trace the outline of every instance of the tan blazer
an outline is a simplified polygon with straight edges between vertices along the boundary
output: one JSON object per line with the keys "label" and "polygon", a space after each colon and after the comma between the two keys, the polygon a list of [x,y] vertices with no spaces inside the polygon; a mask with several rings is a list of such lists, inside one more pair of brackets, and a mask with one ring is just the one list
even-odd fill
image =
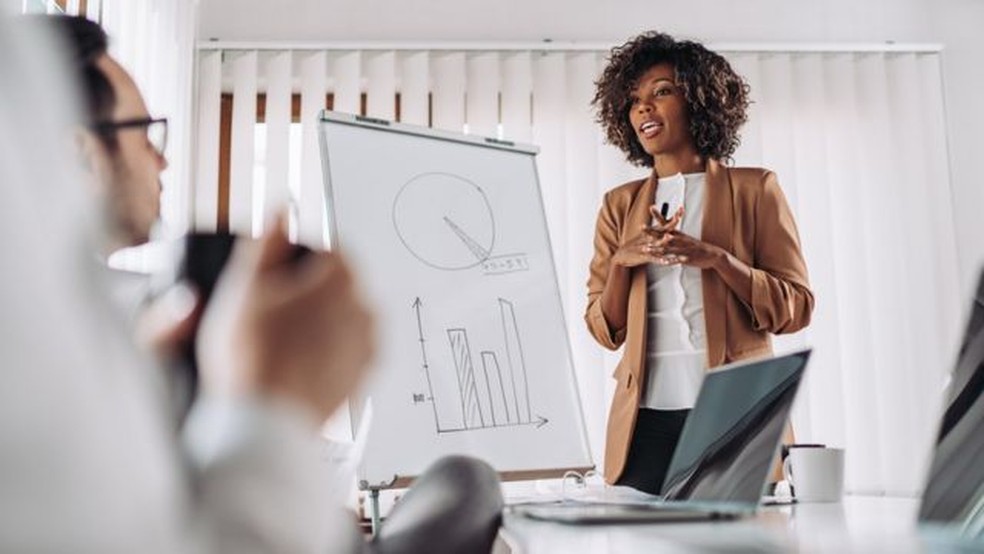
{"label": "tan blazer", "polygon": [[[712,269],[701,272],[707,343],[708,366],[712,368],[736,360],[772,354],[770,334],[792,333],[808,325],[814,305],[794,220],[774,173],[760,168],[729,168],[709,159],[706,164],[706,184],[701,240],[723,248],[752,268],[751,305],[743,303]],[[656,180],[655,173],[649,178],[624,184],[606,193],[598,218],[588,286],[588,300],[585,317],[589,331],[602,346],[614,350],[624,345],[622,358],[613,375],[617,382],[607,425],[605,461],[605,480],[610,483],[616,483],[624,468],[640,402],[641,386],[644,382],[647,327],[647,288],[645,267],[639,266],[632,270],[627,315],[627,328],[615,329],[608,324],[602,311],[600,298],[608,276],[611,258],[620,246],[636,237],[651,220],[649,209],[655,198]]]}

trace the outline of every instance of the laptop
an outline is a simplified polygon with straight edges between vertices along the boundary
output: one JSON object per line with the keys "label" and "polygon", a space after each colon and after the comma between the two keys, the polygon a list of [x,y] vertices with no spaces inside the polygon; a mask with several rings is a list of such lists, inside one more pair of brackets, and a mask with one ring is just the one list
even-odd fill
{"label": "laptop", "polygon": [[710,372],[706,375],[693,408],[684,426],[659,495],[652,500],[627,503],[594,502],[578,500],[547,504],[527,504],[514,507],[513,511],[531,518],[568,523],[616,523],[729,519],[754,514],[757,510],[773,462],[778,453],[783,432],[811,351],[807,349],[775,357],[735,363]]}
{"label": "laptop", "polygon": [[920,505],[919,520],[922,528],[932,533],[955,535],[973,541],[980,545],[984,544],[984,272],[982,272],[974,297],[970,316],[957,357],[957,361],[945,393],[945,408],[934,448],[933,459]]}

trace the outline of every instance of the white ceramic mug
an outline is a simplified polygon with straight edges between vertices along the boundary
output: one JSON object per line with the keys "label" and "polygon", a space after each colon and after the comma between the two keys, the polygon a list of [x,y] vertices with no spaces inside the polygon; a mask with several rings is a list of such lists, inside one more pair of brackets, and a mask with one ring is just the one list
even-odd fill
{"label": "white ceramic mug", "polygon": [[844,450],[840,448],[830,448],[813,445],[805,445],[801,447],[792,444],[783,465],[784,478],[793,486],[794,496],[798,501],[809,502],[838,502],[842,498],[844,477]]}

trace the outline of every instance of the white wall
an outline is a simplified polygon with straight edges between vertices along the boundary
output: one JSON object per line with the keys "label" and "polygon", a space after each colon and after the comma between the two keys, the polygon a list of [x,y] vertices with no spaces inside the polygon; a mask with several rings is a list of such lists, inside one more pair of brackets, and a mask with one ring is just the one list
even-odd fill
{"label": "white wall", "polygon": [[984,177],[981,173],[980,157],[984,148],[984,104],[980,101],[984,95],[984,34],[981,30],[984,25],[984,0],[943,0],[931,15],[931,27],[928,33],[929,39],[943,43],[946,48],[943,55],[944,87],[948,127],[952,188],[955,211],[958,250],[964,297],[969,297],[976,284],[978,270],[984,263]]}
{"label": "white wall", "polygon": [[984,108],[978,100],[984,90],[984,0],[747,0],[743,1],[693,0],[687,3],[646,0],[581,1],[555,0],[461,0],[440,2],[428,0],[202,0],[200,38],[205,39],[261,41],[538,41],[543,40],[620,42],[644,29],[658,29],[708,42],[926,42],[944,45],[944,73],[951,165],[952,191],[947,191],[946,183],[926,183],[944,194],[951,194],[956,208],[956,225],[961,281],[966,297],[975,283],[977,270],[984,260],[984,218],[978,214],[984,207],[984,179],[977,175],[975,164],[980,146],[979,131],[984,128]]}

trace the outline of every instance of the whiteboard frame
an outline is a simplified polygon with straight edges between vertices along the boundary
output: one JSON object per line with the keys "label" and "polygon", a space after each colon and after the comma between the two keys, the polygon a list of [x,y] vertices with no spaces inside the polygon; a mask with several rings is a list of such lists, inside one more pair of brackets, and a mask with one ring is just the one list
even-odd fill
{"label": "whiteboard frame", "polygon": [[[324,123],[331,123],[361,127],[381,131],[398,133],[520,153],[535,157],[541,149],[534,145],[469,134],[459,133],[382,119],[326,110],[319,113],[318,130],[325,195],[325,210],[330,249],[338,249],[338,229],[333,207],[333,190],[331,181],[330,160],[324,128]],[[533,166],[535,187],[540,203],[548,249],[548,257],[555,283],[554,290],[564,326],[564,337],[569,361],[568,368],[575,387],[575,404],[580,415],[579,419],[580,437],[586,451],[589,465],[583,466],[521,470],[497,472],[502,481],[513,481],[552,478],[560,478],[570,471],[581,473],[595,469],[594,459],[584,417],[584,413],[567,323],[568,321],[556,276],[556,265],[553,253],[553,244],[546,221],[538,167],[534,160]],[[390,482],[370,483],[363,479],[358,480],[359,490],[375,490],[407,487],[418,475],[394,475]],[[352,398],[349,403],[350,419],[354,432],[363,402],[361,398]]]}
{"label": "whiteboard frame", "polygon": [[[337,226],[331,205],[332,191],[329,154],[325,137],[322,131],[324,123],[329,122],[366,128],[437,139],[535,155],[540,152],[538,146],[476,135],[470,135],[371,117],[327,110],[322,110],[319,115],[318,130],[323,175],[326,221],[329,232],[329,247],[337,250]],[[537,167],[534,165],[537,191],[540,195],[542,208],[542,195]],[[552,246],[548,233],[548,243],[551,247],[550,261],[556,275],[556,267],[553,259]],[[570,351],[570,342],[568,336],[568,348]]]}

